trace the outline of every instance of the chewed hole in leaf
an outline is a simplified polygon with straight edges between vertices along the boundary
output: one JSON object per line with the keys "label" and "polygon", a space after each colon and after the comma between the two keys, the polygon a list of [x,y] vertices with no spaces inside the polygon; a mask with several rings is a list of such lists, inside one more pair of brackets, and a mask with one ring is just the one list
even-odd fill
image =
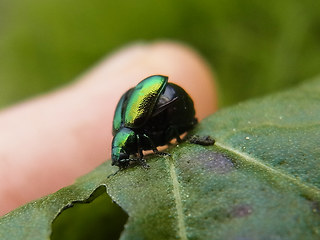
{"label": "chewed hole in leaf", "polygon": [[95,191],[87,201],[83,202],[78,202],[67,208],[62,211],[53,222],[51,238],[52,240],[75,239],[119,239],[119,237],[127,220],[128,216],[119,206],[112,202],[111,198],[107,194],[103,185]]}

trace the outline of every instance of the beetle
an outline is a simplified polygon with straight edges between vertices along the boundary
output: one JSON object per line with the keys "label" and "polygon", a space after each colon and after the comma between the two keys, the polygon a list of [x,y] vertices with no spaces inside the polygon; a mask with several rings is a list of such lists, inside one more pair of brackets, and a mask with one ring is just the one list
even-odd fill
{"label": "beetle", "polygon": [[[136,162],[145,167],[149,167],[143,158],[143,150],[153,150],[154,153],[160,155],[168,155],[167,153],[159,152],[157,146],[165,145],[175,138],[181,143],[180,135],[185,132],[193,128],[197,123],[193,101],[186,91],[179,86],[173,83],[168,83],[168,77],[161,75],[154,75],[146,78],[123,94],[118,103],[114,114],[113,125],[112,158],[112,165],[118,166],[119,170],[127,168],[131,162]],[[134,155],[138,158],[129,158]]]}

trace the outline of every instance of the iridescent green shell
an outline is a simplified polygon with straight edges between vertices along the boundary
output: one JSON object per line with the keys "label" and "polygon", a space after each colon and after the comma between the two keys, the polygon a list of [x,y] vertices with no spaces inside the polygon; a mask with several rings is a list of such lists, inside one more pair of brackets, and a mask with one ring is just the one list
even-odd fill
{"label": "iridescent green shell", "polygon": [[127,99],[130,94],[130,93],[133,89],[134,88],[130,88],[125,94],[123,94],[118,103],[116,108],[113,120],[113,136],[118,132],[121,127],[121,126],[123,122],[123,108],[124,103]]}
{"label": "iridescent green shell", "polygon": [[147,78],[140,82],[132,91],[129,97],[123,113],[124,125],[125,127],[134,128],[139,128],[146,123],[149,118],[150,117],[155,106],[168,81],[168,77],[159,75],[155,75]]}

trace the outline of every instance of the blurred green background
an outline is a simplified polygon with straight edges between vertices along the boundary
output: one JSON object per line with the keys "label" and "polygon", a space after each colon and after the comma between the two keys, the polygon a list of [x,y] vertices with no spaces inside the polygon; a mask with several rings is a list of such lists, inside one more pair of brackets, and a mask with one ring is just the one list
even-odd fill
{"label": "blurred green background", "polygon": [[206,58],[214,70],[219,83],[220,106],[226,106],[245,99],[282,89],[314,76],[320,71],[320,0],[272,0],[266,1],[238,0],[176,1],[168,0],[114,1],[92,0],[88,1],[70,0],[13,0],[0,0],[0,108],[31,96],[60,86],[70,81],[105,55],[126,44],[136,41],[149,41],[157,39],[170,39],[184,42],[194,47]]}
{"label": "blurred green background", "polygon": [[[136,41],[150,41],[160,39],[170,39],[186,43],[198,50],[208,61],[216,75],[219,86],[219,105],[226,106],[250,98],[286,88],[320,73],[320,0],[271,0],[267,1],[239,0],[208,0],[204,1],[176,0],[107,1],[103,0],[92,0],[88,1],[74,0],[0,0],[0,108],[4,107],[29,97],[58,87],[72,80],[107,54],[123,46]],[[62,219],[69,219],[68,212]],[[57,221],[57,228],[64,226]],[[56,234],[60,237],[61,228]],[[104,209],[102,203],[98,209]],[[76,216],[80,215],[75,208]]]}

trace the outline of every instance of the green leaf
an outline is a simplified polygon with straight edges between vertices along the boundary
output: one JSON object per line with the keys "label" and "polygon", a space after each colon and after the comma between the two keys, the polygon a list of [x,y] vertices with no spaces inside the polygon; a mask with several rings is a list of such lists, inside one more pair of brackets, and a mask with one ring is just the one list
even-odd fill
{"label": "green leaf", "polygon": [[92,193],[91,199],[103,192],[99,186],[105,186],[109,195],[117,203],[128,213],[129,217],[120,239],[320,239],[320,233],[320,120],[320,78],[291,90],[246,102],[218,112],[200,123],[192,133],[202,136],[209,135],[216,140],[215,146],[201,146],[186,142],[169,148],[172,157],[158,157],[150,154],[147,158],[150,169],[146,170],[138,166],[133,167],[108,178],[116,169],[107,162],[79,180],[74,184],[40,200],[30,203],[4,216],[0,221],[0,239],[49,239],[51,232],[51,223],[64,208],[74,202],[89,201]]}

